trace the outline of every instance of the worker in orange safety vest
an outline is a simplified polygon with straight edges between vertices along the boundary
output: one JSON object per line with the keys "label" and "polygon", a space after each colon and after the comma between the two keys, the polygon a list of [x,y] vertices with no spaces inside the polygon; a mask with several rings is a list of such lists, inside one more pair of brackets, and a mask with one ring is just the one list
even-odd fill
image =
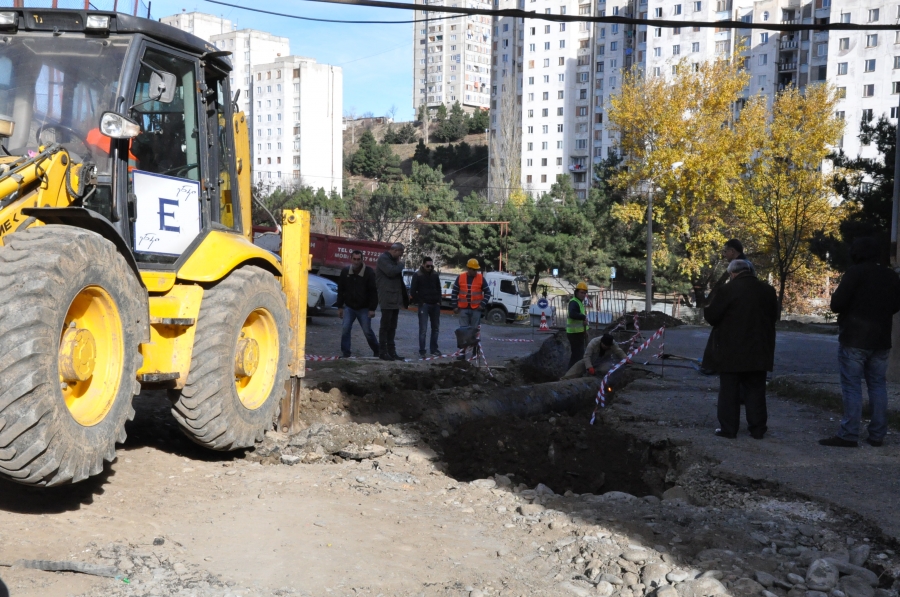
{"label": "worker in orange safety vest", "polygon": [[[490,290],[479,271],[480,265],[476,259],[472,258],[467,261],[467,271],[459,275],[452,288],[451,295],[451,304],[455,313],[460,315],[460,327],[466,327],[477,328],[480,323],[481,316],[490,299]],[[465,360],[465,348],[457,360]],[[473,347],[473,351],[477,351],[477,347]]]}

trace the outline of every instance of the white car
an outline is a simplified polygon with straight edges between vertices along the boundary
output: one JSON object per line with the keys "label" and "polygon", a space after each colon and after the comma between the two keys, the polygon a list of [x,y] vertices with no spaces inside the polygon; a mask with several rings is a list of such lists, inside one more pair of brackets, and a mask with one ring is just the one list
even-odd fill
{"label": "white car", "polygon": [[308,274],[308,309],[312,312],[321,314],[328,309],[336,308],[338,287],[336,283],[330,280],[314,274]]}

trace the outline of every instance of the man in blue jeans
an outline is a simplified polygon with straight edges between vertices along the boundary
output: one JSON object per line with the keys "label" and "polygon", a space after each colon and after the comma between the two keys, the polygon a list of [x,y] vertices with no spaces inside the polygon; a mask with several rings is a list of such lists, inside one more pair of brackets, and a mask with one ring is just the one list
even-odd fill
{"label": "man in blue jeans", "polygon": [[891,344],[892,315],[900,310],[900,277],[891,269],[877,264],[878,246],[873,238],[858,238],[853,243],[850,253],[853,264],[845,273],[831,300],[831,310],[838,314],[839,334],[839,361],[844,413],[837,435],[818,441],[822,446],[843,447],[858,447],[862,409],[862,378],[866,380],[871,416],[866,442],[874,447],[881,447],[887,430],[886,412],[887,408],[886,372]]}
{"label": "man in blue jeans", "polygon": [[419,353],[422,358],[426,358],[426,340],[428,323],[431,322],[431,329],[429,349],[433,356],[442,356],[438,346],[438,340],[440,324],[441,289],[439,274],[434,271],[433,259],[425,256],[421,267],[412,277],[410,288],[410,302],[417,305],[419,328]]}
{"label": "man in blue jeans", "polygon": [[371,327],[371,320],[375,315],[375,311],[378,305],[378,300],[375,275],[374,270],[363,263],[361,251],[356,250],[351,253],[351,264],[342,269],[338,283],[338,292],[337,303],[339,316],[342,320],[341,351],[343,357],[347,358],[351,356],[351,331],[354,321],[358,320],[361,328],[375,357],[379,357],[379,343]]}

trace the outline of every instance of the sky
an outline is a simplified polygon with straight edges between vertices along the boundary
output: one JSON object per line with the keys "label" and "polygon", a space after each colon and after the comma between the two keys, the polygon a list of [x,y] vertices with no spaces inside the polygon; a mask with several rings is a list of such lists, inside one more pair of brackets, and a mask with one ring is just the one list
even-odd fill
{"label": "sky", "polygon": [[[251,28],[289,38],[291,54],[313,58],[318,62],[342,67],[343,71],[343,114],[354,108],[357,115],[370,112],[377,116],[385,115],[393,105],[397,107],[396,120],[413,120],[412,91],[412,69],[413,24],[343,24],[314,22],[267,15],[198,0],[153,0],[151,11],[156,19],[186,10],[212,14],[229,19],[240,29]],[[315,18],[358,20],[412,20],[415,13],[411,11],[329,4],[295,0],[254,3],[243,0],[223,0],[233,4],[255,5],[269,11]]]}

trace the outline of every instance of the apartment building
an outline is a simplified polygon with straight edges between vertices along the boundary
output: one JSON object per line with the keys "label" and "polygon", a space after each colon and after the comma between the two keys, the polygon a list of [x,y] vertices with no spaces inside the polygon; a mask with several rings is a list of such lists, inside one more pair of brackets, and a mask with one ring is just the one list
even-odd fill
{"label": "apartment building", "polygon": [[[827,43],[827,77],[837,88],[840,99],[837,108],[838,116],[845,120],[846,125],[841,147],[848,155],[872,158],[879,154],[875,145],[861,145],[858,135],[860,122],[886,116],[896,123],[900,99],[900,31],[834,31]],[[857,0],[842,0],[829,7],[817,8],[815,14],[825,13],[832,22],[891,24],[900,23],[900,2],[877,2]],[[821,0],[816,0],[818,7]]]}
{"label": "apartment building", "polygon": [[207,41],[214,35],[223,34],[233,30],[233,25],[231,20],[209,14],[196,12],[187,12],[183,8],[181,13],[164,17],[159,20],[164,24],[172,26],[201,38]]}
{"label": "apartment building", "polygon": [[342,189],[342,68],[319,63],[313,59],[299,56],[285,56],[268,63],[255,65],[252,70],[253,118],[252,116],[254,182],[268,188],[302,185],[340,193]]}
{"label": "apartment building", "polygon": [[[442,103],[449,106],[458,101],[469,111],[488,108],[491,65],[491,17],[475,15],[462,15],[458,17],[446,18],[451,13],[439,13],[425,9],[414,12],[416,21],[439,19],[428,22],[416,22],[413,29],[413,71],[414,75],[412,104],[416,110],[424,104],[433,109]],[[448,5],[485,9],[492,8],[490,0],[469,0],[450,4]],[[445,0],[416,0],[416,4],[444,4]]]}

